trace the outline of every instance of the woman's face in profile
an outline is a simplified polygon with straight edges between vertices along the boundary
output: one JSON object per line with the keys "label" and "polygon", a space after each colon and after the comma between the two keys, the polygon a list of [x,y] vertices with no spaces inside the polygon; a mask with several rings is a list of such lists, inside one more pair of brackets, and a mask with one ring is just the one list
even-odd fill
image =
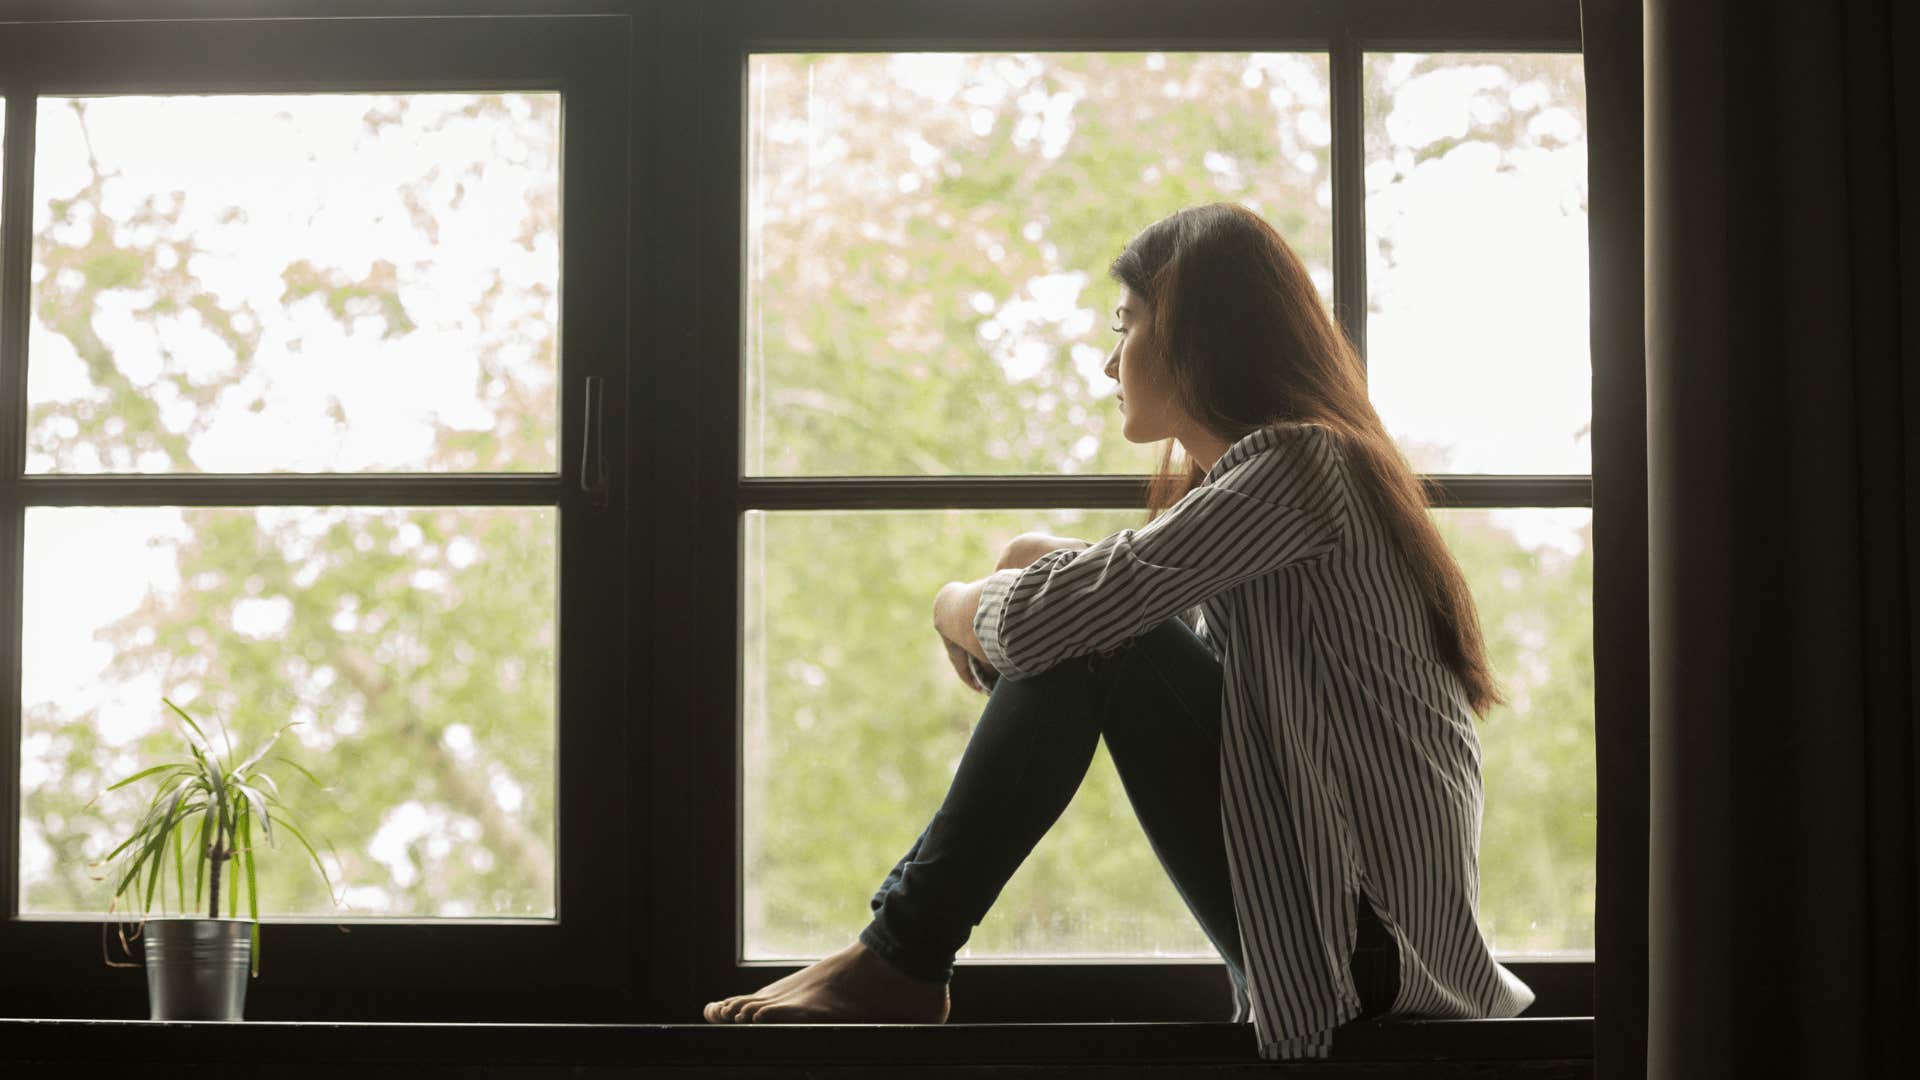
{"label": "woman's face in profile", "polygon": [[1105,365],[1105,373],[1118,382],[1117,405],[1123,416],[1123,435],[1130,443],[1148,443],[1179,435],[1179,410],[1172,398],[1170,385],[1156,352],[1150,310],[1134,293],[1123,287],[1112,327],[1120,335]]}

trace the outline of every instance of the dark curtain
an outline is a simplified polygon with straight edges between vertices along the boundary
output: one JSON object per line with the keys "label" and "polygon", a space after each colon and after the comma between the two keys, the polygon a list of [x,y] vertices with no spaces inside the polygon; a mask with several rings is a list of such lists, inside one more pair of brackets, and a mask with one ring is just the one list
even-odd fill
{"label": "dark curtain", "polygon": [[1918,1072],[1915,729],[1920,453],[1920,200],[1913,0],[1647,0],[1645,7],[1646,338],[1650,636],[1647,1056],[1652,1077],[1910,1077]]}

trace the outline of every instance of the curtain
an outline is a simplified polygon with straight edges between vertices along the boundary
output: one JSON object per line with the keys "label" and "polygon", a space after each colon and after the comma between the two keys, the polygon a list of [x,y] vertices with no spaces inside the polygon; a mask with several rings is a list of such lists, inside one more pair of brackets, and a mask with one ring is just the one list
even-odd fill
{"label": "curtain", "polygon": [[1645,300],[1650,653],[1647,1061],[1651,1077],[1919,1076],[1915,722],[1920,468],[1920,149],[1916,149],[1915,4],[1908,0],[1645,0]]}

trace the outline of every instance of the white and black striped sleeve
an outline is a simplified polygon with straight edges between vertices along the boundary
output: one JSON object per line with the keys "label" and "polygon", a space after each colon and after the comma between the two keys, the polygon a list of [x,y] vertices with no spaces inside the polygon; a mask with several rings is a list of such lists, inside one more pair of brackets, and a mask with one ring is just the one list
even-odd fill
{"label": "white and black striped sleeve", "polygon": [[[973,627],[989,661],[1003,676],[1016,679],[1043,671],[1064,659],[1111,648],[1234,585],[1293,563],[1322,558],[1337,547],[1345,522],[1343,485],[1326,454],[1274,451],[1237,464],[1216,482],[1196,487],[1170,509],[1139,529],[1121,530],[1084,549],[1052,551],[1025,568],[998,571],[987,579]],[[1285,492],[1284,504],[1248,491]],[[1282,478],[1271,475],[1277,468],[1295,474]]]}

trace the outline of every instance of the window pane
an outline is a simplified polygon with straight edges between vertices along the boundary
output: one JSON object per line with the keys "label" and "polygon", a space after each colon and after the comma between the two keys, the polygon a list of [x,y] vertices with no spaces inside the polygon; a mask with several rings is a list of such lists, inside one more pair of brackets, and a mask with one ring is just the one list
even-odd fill
{"label": "window pane", "polygon": [[[939,805],[984,701],[958,684],[930,627],[931,596],[944,581],[982,576],[1002,542],[1029,528],[1093,539],[1140,522],[1138,512],[749,512],[744,617],[744,937],[747,959],[815,957],[843,947],[870,916],[865,902]],[[1594,891],[1590,510],[1436,511],[1437,518],[1474,591],[1493,664],[1511,700],[1479,726],[1487,797],[1481,847],[1481,920],[1496,950],[1506,954],[1591,953]],[[1067,811],[1017,872],[961,956],[1215,956],[1144,839],[1102,743],[1089,775]]]}
{"label": "window pane", "polygon": [[1480,923],[1497,954],[1592,956],[1595,901],[1595,762],[1593,712],[1591,509],[1436,510],[1435,518],[1470,583],[1494,673],[1509,698],[1477,727],[1482,746],[1485,807],[1480,850]]}
{"label": "window pane", "polygon": [[1332,284],[1328,80],[1324,54],[778,54],[751,57],[749,69],[748,297],[744,471],[750,475],[843,474],[1142,473],[1156,463],[1155,449],[1123,440],[1111,381],[1101,370],[1115,339],[1109,328],[1119,289],[1106,267],[1136,231],[1183,206],[1221,200],[1242,202],[1267,216],[1295,247],[1330,301]]}
{"label": "window pane", "polygon": [[94,97],[40,98],[36,156],[27,468],[30,472],[553,471],[559,318],[559,96],[554,93],[494,94]]}
{"label": "window pane", "polygon": [[337,858],[322,852],[345,906],[334,908],[305,851],[286,834],[257,861],[262,914],[326,917],[551,917],[554,911],[556,510],[548,508],[31,508],[26,512],[20,909],[27,914],[105,913],[113,884],[90,879],[87,867],[117,846],[154,790],[149,780],[87,803],[117,779],[186,754],[177,723],[166,722],[162,695],[181,703],[207,728],[225,722],[235,750],[248,753],[287,721],[299,721],[276,746],[333,789],[323,792],[284,764],[270,770],[295,822],[316,845],[330,840]]}
{"label": "window pane", "polygon": [[1587,276],[1587,156],[1583,68],[1581,55],[1385,54],[1365,58],[1365,170],[1369,308],[1367,335],[1369,379],[1374,404],[1405,453],[1420,471],[1471,473],[1589,473],[1590,381]]}
{"label": "window pane", "polygon": [[[1092,540],[1140,522],[1141,512],[952,511],[747,513],[743,685],[745,958],[819,957],[845,946],[869,918],[868,900],[941,803],[985,699],[960,685],[930,624],[931,597],[945,581],[984,575],[1005,541],[1031,528]],[[1092,955],[1217,956],[1149,847],[1102,744],[1075,799],[1007,885],[960,957]]]}

